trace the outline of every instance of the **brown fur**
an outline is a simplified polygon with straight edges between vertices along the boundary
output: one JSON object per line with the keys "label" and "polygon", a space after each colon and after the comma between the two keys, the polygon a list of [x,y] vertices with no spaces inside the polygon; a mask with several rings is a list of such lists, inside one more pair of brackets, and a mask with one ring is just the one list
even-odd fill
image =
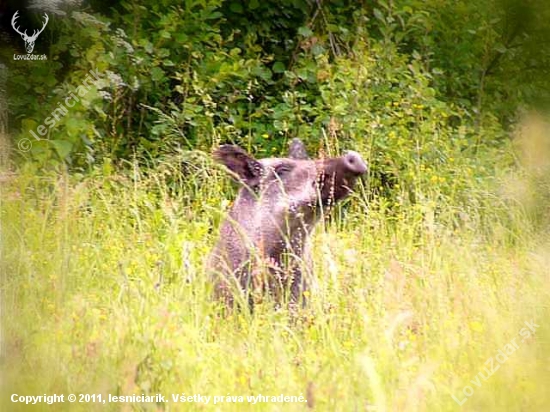
{"label": "brown fur", "polygon": [[256,160],[239,147],[230,145],[221,146],[214,154],[215,159],[226,166],[242,184],[237,198],[221,228],[219,240],[210,257],[208,265],[210,271],[215,273],[216,295],[231,305],[238,293],[250,303],[268,293],[280,302],[288,292],[292,303],[305,302],[303,294],[307,287],[304,272],[308,267],[308,238],[319,218],[321,209],[330,206],[350,193],[358,177],[367,171],[367,167],[358,153],[350,152],[339,158],[309,160],[302,142],[295,138],[291,144],[289,158],[271,158]]}

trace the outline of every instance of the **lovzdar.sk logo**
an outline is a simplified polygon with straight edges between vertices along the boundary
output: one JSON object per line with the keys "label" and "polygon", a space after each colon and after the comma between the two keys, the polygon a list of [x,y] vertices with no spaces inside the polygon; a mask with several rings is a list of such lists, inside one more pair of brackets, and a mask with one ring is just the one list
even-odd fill
{"label": "lovzdar.sk logo", "polygon": [[38,37],[43,31],[48,23],[49,19],[48,15],[45,12],[43,18],[44,18],[42,28],[38,30],[34,28],[32,35],[27,35],[27,29],[21,31],[18,25],[17,20],[19,16],[19,11],[16,11],[12,18],[11,22],[13,28],[22,38],[25,44],[25,48],[27,52],[27,55],[20,55],[14,54],[14,60],[46,60],[48,56],[44,55],[36,55],[32,53],[34,49],[35,43]]}

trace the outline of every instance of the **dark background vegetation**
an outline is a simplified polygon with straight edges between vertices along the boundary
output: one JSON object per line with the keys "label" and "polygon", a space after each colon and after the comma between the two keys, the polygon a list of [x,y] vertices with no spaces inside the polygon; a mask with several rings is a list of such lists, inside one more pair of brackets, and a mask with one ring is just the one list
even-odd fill
{"label": "dark background vegetation", "polygon": [[[342,148],[353,146],[369,152],[375,180],[385,186],[407,181],[411,160],[439,167],[450,147],[470,158],[484,147],[500,145],[522,108],[544,107],[549,97],[550,45],[550,9],[543,0],[427,1],[323,1],[319,0],[247,1],[90,1],[79,4],[61,3],[57,9],[45,9],[32,2],[9,1],[0,6],[3,45],[0,60],[8,68],[7,91],[13,148],[23,137],[32,140],[32,150],[23,153],[15,151],[15,158],[30,160],[38,168],[68,165],[72,170],[89,171],[106,164],[120,166],[122,160],[137,159],[145,164],[190,149],[209,150],[219,142],[235,142],[263,156],[281,152],[290,138],[300,136],[313,151],[326,149],[326,139],[337,139]],[[44,141],[35,141],[28,131],[42,124],[63,98],[78,86],[93,67],[106,77],[50,131]],[[10,18],[19,9],[21,27],[39,27],[42,11],[49,11],[50,23],[38,39],[34,53],[48,55],[48,61],[13,61],[12,53],[25,53],[22,39],[11,29]]]}

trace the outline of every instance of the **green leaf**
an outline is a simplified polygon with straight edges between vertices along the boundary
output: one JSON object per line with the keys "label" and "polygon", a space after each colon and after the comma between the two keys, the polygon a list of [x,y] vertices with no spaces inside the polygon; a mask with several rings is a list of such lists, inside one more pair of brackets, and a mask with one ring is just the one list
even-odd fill
{"label": "green leaf", "polygon": [[21,127],[24,132],[28,132],[30,130],[35,130],[37,126],[37,122],[36,121],[32,119],[26,118],[27,119],[23,119],[21,123]]}
{"label": "green leaf", "polygon": [[82,126],[86,124],[86,122],[77,118],[73,117],[69,117],[66,122],[66,132],[69,137],[70,137],[78,135],[83,128]]}
{"label": "green leaf", "polygon": [[374,8],[373,12],[375,17],[379,20],[383,22],[385,22],[384,16],[380,10],[376,8]]}
{"label": "green leaf", "polygon": [[163,70],[158,67],[153,67],[151,71],[151,74],[153,81],[157,81],[161,80],[164,76],[164,74]]}
{"label": "green leaf", "polygon": [[239,13],[239,14],[243,12],[243,8],[241,4],[238,2],[234,2],[230,4],[230,10],[235,13]]}
{"label": "green leaf", "polygon": [[189,41],[189,39],[186,33],[176,33],[174,36],[176,42],[181,43],[185,43]]}
{"label": "green leaf", "polygon": [[324,53],[325,52],[325,48],[321,45],[317,43],[313,45],[311,50],[314,56],[318,56]]}
{"label": "green leaf", "polygon": [[282,73],[285,71],[285,67],[284,63],[280,62],[281,61],[276,61],[273,66],[272,69],[274,73]]}
{"label": "green leaf", "polygon": [[217,11],[212,13],[207,17],[207,20],[217,19],[223,16],[223,14],[221,12]]}
{"label": "green leaf", "polygon": [[140,39],[139,41],[139,45],[144,48],[146,52],[151,53],[153,52],[153,46],[151,42],[150,42],[146,39]]}
{"label": "green leaf", "polygon": [[502,44],[501,43],[497,43],[494,47],[495,50],[500,53],[503,54],[507,52],[507,48]]}
{"label": "green leaf", "polygon": [[71,142],[63,140],[52,140],[50,141],[60,158],[65,160],[70,153],[72,149],[73,145]]}
{"label": "green leaf", "polygon": [[298,29],[298,34],[304,37],[309,37],[313,35],[313,34],[312,30],[309,27],[303,26]]}

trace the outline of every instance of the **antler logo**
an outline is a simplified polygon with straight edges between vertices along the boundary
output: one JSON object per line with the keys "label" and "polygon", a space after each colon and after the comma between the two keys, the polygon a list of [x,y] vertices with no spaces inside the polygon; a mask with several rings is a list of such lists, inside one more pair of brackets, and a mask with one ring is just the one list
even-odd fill
{"label": "antler logo", "polygon": [[15,14],[14,14],[11,22],[14,29],[18,34],[20,34],[25,43],[25,47],[28,54],[32,53],[34,48],[35,42],[40,33],[44,30],[49,20],[48,15],[44,13],[45,20],[41,29],[39,30],[34,30],[31,36],[27,35],[26,30],[22,33],[16,25],[16,21],[18,17],[18,12],[17,10]]}

